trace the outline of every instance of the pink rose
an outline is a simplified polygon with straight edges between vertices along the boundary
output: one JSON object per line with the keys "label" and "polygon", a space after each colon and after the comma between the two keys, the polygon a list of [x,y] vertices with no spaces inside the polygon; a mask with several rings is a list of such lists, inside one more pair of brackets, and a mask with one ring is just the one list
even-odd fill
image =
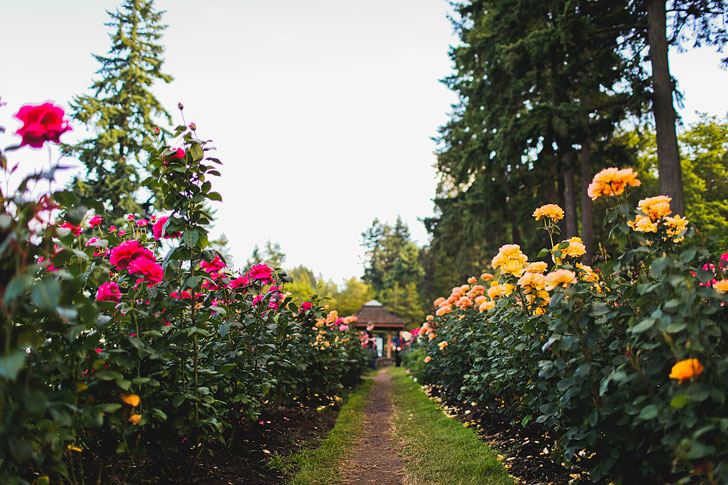
{"label": "pink rose", "polygon": [[248,275],[251,279],[259,281],[264,284],[272,282],[272,269],[263,263],[259,265],[254,265],[249,272]]}
{"label": "pink rose", "polygon": [[118,303],[121,299],[121,295],[118,284],[114,282],[106,282],[101,285],[98,290],[96,297],[97,301],[110,301]]}
{"label": "pink rose", "polygon": [[95,216],[89,220],[89,226],[92,227],[98,226],[104,219],[99,216]]}
{"label": "pink rose", "polygon": [[210,274],[214,279],[218,277],[218,272],[227,266],[225,264],[220,258],[219,255],[215,255],[214,261],[210,262],[204,261],[204,260],[200,262],[200,267],[206,272]]}
{"label": "pink rose", "polygon": [[128,266],[129,273],[134,274],[138,274],[142,276],[144,281],[147,282],[147,286],[150,287],[162,281],[163,277],[163,267],[152,260],[142,257],[141,258],[137,258],[131,261]]}
{"label": "pink rose", "polygon": [[81,231],[81,228],[73,225],[68,222],[64,222],[60,227],[63,228],[68,229],[76,236],[80,235]]}
{"label": "pink rose", "polygon": [[152,227],[153,237],[157,240],[163,237],[166,239],[178,237],[182,234],[178,232],[172,233],[167,233],[163,236],[163,232],[164,226],[167,222],[169,218],[168,216],[163,216],[156,220]]}
{"label": "pink rose", "polygon": [[64,113],[63,109],[50,103],[45,103],[39,106],[32,106],[28,105],[21,107],[15,117],[23,122],[23,126],[15,134],[22,136],[21,146],[29,145],[34,148],[41,148],[46,141],[51,141],[56,143],[60,143],[59,136],[71,129],[67,121],[63,121]]}
{"label": "pink rose", "polygon": [[226,286],[231,289],[235,289],[241,286],[245,287],[249,285],[249,280],[247,277],[243,276],[242,277],[234,279]]}
{"label": "pink rose", "polygon": [[86,246],[90,246],[91,245],[99,242],[101,238],[97,237],[92,237],[87,241]]}
{"label": "pink rose", "polygon": [[111,250],[110,262],[120,269],[126,268],[133,260],[140,259],[147,259],[153,262],[155,258],[152,252],[142,246],[138,241],[132,240],[123,242],[118,246]]}
{"label": "pink rose", "polygon": [[303,302],[300,307],[301,311],[306,311],[312,308],[312,303],[310,302]]}
{"label": "pink rose", "polygon": [[183,148],[178,148],[173,152],[163,157],[163,162],[165,166],[167,166],[169,162],[183,160],[185,156],[185,152]]}

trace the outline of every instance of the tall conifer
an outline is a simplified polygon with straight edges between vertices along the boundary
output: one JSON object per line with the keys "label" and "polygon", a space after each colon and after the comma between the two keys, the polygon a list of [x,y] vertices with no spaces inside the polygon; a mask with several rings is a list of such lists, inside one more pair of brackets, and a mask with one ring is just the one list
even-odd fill
{"label": "tall conifer", "polygon": [[111,48],[106,56],[93,55],[101,65],[97,73],[101,77],[90,86],[91,94],[76,96],[71,105],[73,118],[86,124],[93,133],[87,138],[72,146],[66,147],[66,151],[78,157],[86,168],[85,178],[77,178],[73,183],[75,189],[83,195],[104,203],[109,211],[119,218],[128,212],[149,211],[154,196],[148,194],[146,202],[139,203],[136,198],[141,179],[143,145],[150,142],[158,121],[171,122],[170,116],[150,90],[157,79],[169,83],[174,78],[162,72],[164,47],[159,42],[166,26],[161,23],[163,13],[154,9],[153,0],[125,0],[116,12],[107,12],[112,20],[106,24],[110,29]]}

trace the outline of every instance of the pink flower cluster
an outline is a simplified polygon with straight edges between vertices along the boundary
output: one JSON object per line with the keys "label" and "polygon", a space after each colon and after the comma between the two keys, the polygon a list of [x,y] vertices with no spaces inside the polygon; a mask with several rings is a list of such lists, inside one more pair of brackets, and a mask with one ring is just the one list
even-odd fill
{"label": "pink flower cluster", "polygon": [[155,262],[154,254],[149,250],[145,248],[136,240],[130,240],[121,243],[111,251],[110,262],[119,269],[128,269],[130,274],[136,274],[140,275],[142,280],[146,282],[148,287],[150,287],[162,281],[163,277],[163,268]]}

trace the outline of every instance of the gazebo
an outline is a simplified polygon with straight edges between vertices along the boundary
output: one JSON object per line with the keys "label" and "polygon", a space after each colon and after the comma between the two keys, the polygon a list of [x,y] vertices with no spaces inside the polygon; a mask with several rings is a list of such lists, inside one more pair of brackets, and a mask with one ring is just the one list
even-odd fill
{"label": "gazebo", "polygon": [[384,338],[382,349],[386,348],[386,357],[391,359],[391,341],[394,336],[398,335],[398,332],[404,329],[406,322],[393,315],[379,302],[375,300],[371,300],[363,305],[357,313],[358,318],[356,323],[357,329],[365,329],[369,322],[374,323],[374,334],[380,338]]}

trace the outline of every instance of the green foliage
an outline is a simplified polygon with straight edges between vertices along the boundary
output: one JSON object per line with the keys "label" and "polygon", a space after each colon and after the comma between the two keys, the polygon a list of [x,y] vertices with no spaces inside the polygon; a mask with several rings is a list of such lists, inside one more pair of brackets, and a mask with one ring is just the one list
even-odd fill
{"label": "green foliage", "polygon": [[[568,244],[558,243],[543,253],[559,251],[563,259],[542,282],[554,281],[555,270],[569,270],[576,279],[567,285],[556,283],[552,292],[535,292],[528,280],[519,279],[524,270],[506,271],[501,265],[496,276],[499,286],[490,288],[483,301],[492,301],[492,308],[463,305],[460,293],[444,300],[424,339],[420,336],[416,358],[428,357],[428,362],[412,368],[419,380],[440,386],[452,399],[474,401],[525,425],[532,421],[543,423],[560,444],[554,458],[578,463],[590,470],[592,479],[625,483],[692,482],[723,483],[728,476],[728,416],[725,411],[728,328],[727,295],[711,287],[715,280],[726,280],[725,254],[723,262],[690,239],[694,229],[688,229],[686,241],[669,234],[665,216],[652,216],[658,222],[656,232],[637,232],[627,225],[637,214],[628,202],[612,203],[604,221],[613,239],[614,256],[602,253],[603,262],[593,271],[564,256]],[[670,375],[673,364],[696,358],[705,369],[693,377]],[[470,285],[469,293],[476,296],[478,285]]]}
{"label": "green foliage", "polygon": [[424,270],[419,260],[420,251],[416,244],[411,241],[408,226],[398,217],[394,226],[374,220],[371,226],[362,234],[363,245],[366,249],[366,260],[363,281],[371,286],[377,299],[391,310],[397,316],[409,323],[419,322],[425,316],[418,287],[424,275]]}
{"label": "green foliage", "polygon": [[[679,136],[686,207],[686,217],[698,228],[707,248],[714,252],[728,248],[728,122],[720,121],[716,118],[703,115],[699,121],[691,125]],[[654,193],[657,189],[658,183],[656,179],[657,164],[655,134],[647,127],[640,127],[623,135],[627,144],[634,152],[638,170],[644,186],[639,193]]]}
{"label": "green foliage", "polygon": [[94,455],[120,454],[133,460],[146,455],[157,463],[161,478],[172,479],[180,463],[192,464],[213,447],[229,442],[247,420],[255,419],[265,406],[306,403],[334,405],[345,386],[355,385],[366,366],[366,354],[354,329],[338,325],[335,316],[326,317],[317,301],[306,307],[284,294],[289,277],[261,265],[245,275],[230,270],[209,241],[212,203],[221,199],[211,186],[222,162],[210,155],[211,147],[186,126],[174,130],[175,143],[185,147],[182,156],[162,137],[149,148],[146,187],[163,195],[159,201],[166,215],[150,220],[139,214],[114,227],[100,202],[90,206],[100,218],[90,219],[89,207],[80,205],[75,192],[63,190],[33,198],[30,187],[48,186],[58,167],[25,178],[14,193],[2,193],[0,220],[0,399],[0,482],[29,483],[47,476],[53,482],[82,482],[79,472]]}
{"label": "green foliage", "polygon": [[125,0],[116,12],[109,12],[112,21],[106,25],[112,28],[110,52],[105,56],[94,55],[101,66],[98,73],[101,77],[91,85],[92,94],[75,97],[72,103],[73,117],[91,129],[92,135],[74,145],[64,147],[65,153],[76,155],[86,168],[85,178],[76,177],[72,188],[86,198],[101,201],[117,221],[127,213],[152,212],[153,197],[140,205],[136,198],[140,195],[144,148],[153,142],[152,132],[157,128],[158,121],[170,123],[172,119],[151,91],[152,84],[158,80],[168,83],[174,78],[162,72],[164,48],[158,43],[166,26],[161,24],[162,14],[154,9],[153,0]]}
{"label": "green foliage", "polygon": [[332,308],[336,309],[341,315],[355,315],[364,304],[375,298],[374,290],[370,285],[359,280],[354,276],[349,279],[344,281],[344,286],[334,294]]}

